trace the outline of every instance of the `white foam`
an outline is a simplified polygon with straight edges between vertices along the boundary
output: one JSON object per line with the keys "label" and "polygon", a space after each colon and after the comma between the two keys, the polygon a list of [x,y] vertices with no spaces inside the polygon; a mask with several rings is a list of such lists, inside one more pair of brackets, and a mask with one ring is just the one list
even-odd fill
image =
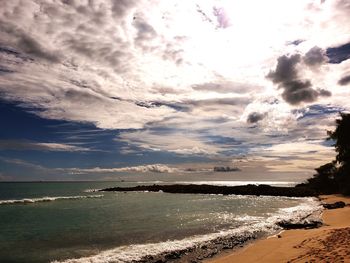
{"label": "white foam", "polygon": [[267,234],[273,234],[282,229],[275,224],[281,220],[301,220],[311,214],[321,215],[322,207],[316,198],[299,198],[303,203],[293,207],[280,209],[274,214],[267,218],[261,218],[256,222],[252,222],[260,218],[257,217],[246,217],[246,219],[252,220],[250,224],[238,227],[239,228],[225,230],[215,233],[204,235],[199,235],[190,237],[180,240],[175,240],[157,243],[141,244],[117,247],[118,248],[103,251],[96,255],[74,259],[70,259],[62,261],[55,261],[52,263],[109,263],[124,263],[141,260],[145,255],[155,255],[163,253],[185,249],[203,244],[221,237],[242,235],[245,234],[253,234],[259,231],[263,231]]}
{"label": "white foam", "polygon": [[89,193],[91,193],[100,191],[102,189],[86,189],[82,192]]}
{"label": "white foam", "polygon": [[239,228],[206,235],[200,235],[187,238],[180,240],[169,241],[157,243],[140,244],[136,245],[124,246],[109,250],[104,251],[96,255],[75,259],[70,259],[62,261],[54,261],[51,263],[106,263],[110,262],[117,263],[126,263],[139,260],[143,257],[147,255],[156,255],[161,253],[181,250],[200,245],[204,243],[215,239],[220,237],[237,234],[250,231],[248,232],[252,233],[258,230],[251,226],[250,225],[249,230],[244,227]]}
{"label": "white foam", "polygon": [[321,204],[316,198],[311,197],[309,198],[304,198],[304,202],[296,206],[287,208],[283,208],[279,209],[279,218],[277,219],[287,220],[292,223],[302,223],[309,222],[313,220],[317,220],[321,221],[321,215],[323,211],[323,208]]}
{"label": "white foam", "polygon": [[96,198],[100,198],[104,196],[102,195],[87,195],[85,196],[64,196],[48,197],[32,198],[28,198],[12,200],[0,200],[0,205],[17,204],[27,204],[39,202],[48,202],[58,200],[68,200],[77,199]]}

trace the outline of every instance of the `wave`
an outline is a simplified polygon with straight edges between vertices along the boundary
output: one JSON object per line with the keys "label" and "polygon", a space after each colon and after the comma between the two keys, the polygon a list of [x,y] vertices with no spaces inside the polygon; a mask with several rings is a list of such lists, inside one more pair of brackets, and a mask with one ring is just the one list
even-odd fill
{"label": "wave", "polygon": [[208,251],[215,251],[214,254],[223,249],[227,244],[231,244],[231,247],[239,245],[249,240],[263,236],[267,236],[275,234],[281,231],[281,228],[276,224],[282,220],[303,223],[310,218],[321,220],[320,217],[323,210],[319,201],[315,198],[300,198],[303,202],[296,206],[288,208],[279,209],[277,213],[271,214],[268,218],[264,218],[243,216],[241,221],[247,220],[245,224],[239,227],[205,235],[198,235],[179,240],[175,240],[157,243],[139,244],[118,247],[113,249],[103,251],[98,254],[90,256],[74,259],[69,259],[62,261],[54,261],[51,263],[96,263],[113,262],[117,263],[142,262],[146,262],[148,258],[166,258],[172,255],[181,256],[202,249],[200,253],[208,253]]}
{"label": "wave", "polygon": [[104,196],[102,195],[86,195],[84,196],[66,196],[48,197],[32,198],[28,198],[12,200],[0,200],[0,205],[19,204],[29,204],[39,202],[47,202],[59,200],[70,200],[77,199],[96,198],[100,198]]}
{"label": "wave", "polygon": [[89,193],[99,192],[101,189],[86,189],[82,192]]}

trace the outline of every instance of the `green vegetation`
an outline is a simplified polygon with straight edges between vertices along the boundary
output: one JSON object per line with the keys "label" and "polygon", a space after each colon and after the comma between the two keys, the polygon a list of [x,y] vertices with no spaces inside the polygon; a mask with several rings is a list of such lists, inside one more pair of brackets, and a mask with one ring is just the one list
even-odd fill
{"label": "green vegetation", "polygon": [[328,131],[328,139],[334,141],[335,151],[337,152],[336,159],[330,163],[325,164],[315,169],[317,173],[305,183],[297,186],[306,186],[311,188],[322,194],[340,193],[350,195],[350,114],[344,113],[340,113],[341,118],[336,120],[336,129],[333,131]]}

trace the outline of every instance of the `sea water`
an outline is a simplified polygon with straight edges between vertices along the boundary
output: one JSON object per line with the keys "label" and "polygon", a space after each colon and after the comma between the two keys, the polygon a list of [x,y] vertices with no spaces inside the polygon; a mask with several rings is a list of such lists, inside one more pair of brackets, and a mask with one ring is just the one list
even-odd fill
{"label": "sea water", "polygon": [[[147,255],[154,255],[169,251],[181,250],[188,247],[199,246],[204,243],[222,236],[236,236],[249,233],[258,232],[268,235],[280,230],[275,223],[281,220],[300,220],[311,214],[320,214],[321,208],[318,201],[313,198],[296,198],[261,196],[254,196],[187,194],[175,194],[147,192],[96,192],[95,189],[119,186],[133,186],[141,183],[119,182],[42,182],[38,183],[0,183],[0,262],[127,262],[136,261]],[[237,185],[238,183],[227,182],[227,185]],[[221,182],[212,184],[226,184]],[[280,182],[278,184],[287,185]]]}

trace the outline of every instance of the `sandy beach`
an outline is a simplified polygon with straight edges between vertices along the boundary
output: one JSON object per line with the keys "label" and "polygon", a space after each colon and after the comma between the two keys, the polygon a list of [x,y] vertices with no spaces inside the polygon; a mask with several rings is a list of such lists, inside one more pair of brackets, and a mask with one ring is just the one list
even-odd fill
{"label": "sandy beach", "polygon": [[[343,208],[328,210],[324,210],[322,217],[324,222],[323,226],[317,229],[301,230],[289,230],[283,231],[280,235],[257,241],[231,253],[223,253],[210,260],[206,261],[211,263],[258,262],[262,263],[285,262],[350,262],[350,206],[348,205]],[[350,205],[350,197],[346,197],[338,195],[319,196],[323,203],[333,203],[337,201],[342,201]]]}

